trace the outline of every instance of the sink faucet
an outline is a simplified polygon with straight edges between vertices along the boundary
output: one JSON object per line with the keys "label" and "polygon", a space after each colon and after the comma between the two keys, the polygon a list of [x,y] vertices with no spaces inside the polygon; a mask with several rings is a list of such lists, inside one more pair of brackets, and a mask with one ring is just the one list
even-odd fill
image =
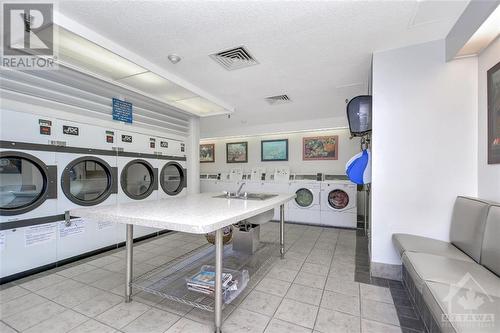
{"label": "sink faucet", "polygon": [[242,183],[241,183],[237,191],[236,192],[236,196],[240,196],[241,191],[243,187],[246,183],[244,182]]}

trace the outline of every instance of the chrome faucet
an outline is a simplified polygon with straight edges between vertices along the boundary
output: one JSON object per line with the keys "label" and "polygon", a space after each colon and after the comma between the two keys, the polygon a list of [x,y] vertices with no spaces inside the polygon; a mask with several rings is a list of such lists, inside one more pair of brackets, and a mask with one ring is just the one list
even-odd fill
{"label": "chrome faucet", "polygon": [[246,183],[244,182],[242,183],[241,183],[238,189],[235,194],[236,196],[240,196],[241,191],[243,187]]}

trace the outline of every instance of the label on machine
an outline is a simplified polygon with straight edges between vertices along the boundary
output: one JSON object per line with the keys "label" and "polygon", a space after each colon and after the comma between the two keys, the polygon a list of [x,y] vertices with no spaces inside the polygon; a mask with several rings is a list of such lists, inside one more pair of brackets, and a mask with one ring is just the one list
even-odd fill
{"label": "label on machine", "polygon": [[4,231],[0,231],[0,251],[4,250],[6,242],[6,232]]}
{"label": "label on machine", "polygon": [[85,230],[85,221],[81,218],[77,218],[79,219],[73,219],[71,220],[71,224],[68,226],[65,221],[61,221],[59,224],[59,238],[65,238],[71,236],[80,234],[84,232]]}
{"label": "label on machine", "polygon": [[50,224],[45,224],[27,227],[25,230],[25,247],[29,247],[49,242],[56,239],[56,230],[57,224],[49,223]]}
{"label": "label on machine", "polygon": [[97,230],[101,230],[109,228],[114,226],[115,224],[114,222],[110,221],[105,221],[99,220],[101,221],[97,221]]}

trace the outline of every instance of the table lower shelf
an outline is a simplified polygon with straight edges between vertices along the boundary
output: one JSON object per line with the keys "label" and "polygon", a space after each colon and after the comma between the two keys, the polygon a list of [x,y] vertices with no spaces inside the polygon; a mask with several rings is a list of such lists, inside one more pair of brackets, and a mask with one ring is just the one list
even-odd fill
{"label": "table lower shelf", "polygon": [[[204,310],[214,312],[214,299],[213,295],[207,295],[187,289],[186,279],[199,271],[202,266],[207,265],[215,265],[215,246],[207,244],[195,250],[164,265],[142,275],[133,280],[131,284],[133,288],[157,295],[166,299],[189,305]],[[275,261],[279,259],[279,243],[271,243],[261,242],[257,251],[252,255],[232,250],[231,244],[224,246],[223,268],[240,271],[247,270],[250,278],[248,284],[252,285],[258,281],[258,277],[266,272]],[[247,286],[246,280],[242,283],[236,291],[232,291],[230,297],[222,297],[229,303],[235,299]]]}

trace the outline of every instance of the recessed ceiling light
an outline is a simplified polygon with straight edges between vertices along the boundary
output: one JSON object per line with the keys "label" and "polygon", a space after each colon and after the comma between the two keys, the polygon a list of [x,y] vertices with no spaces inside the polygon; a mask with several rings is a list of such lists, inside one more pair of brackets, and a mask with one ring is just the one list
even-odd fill
{"label": "recessed ceiling light", "polygon": [[181,57],[175,54],[172,54],[168,55],[168,58],[171,63],[176,64],[181,61]]}

